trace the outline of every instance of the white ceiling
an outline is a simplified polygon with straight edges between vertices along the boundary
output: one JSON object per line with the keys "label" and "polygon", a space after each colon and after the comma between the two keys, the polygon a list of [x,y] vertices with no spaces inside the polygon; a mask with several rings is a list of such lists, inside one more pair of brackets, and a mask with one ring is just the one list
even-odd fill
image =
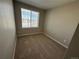
{"label": "white ceiling", "polygon": [[16,0],[18,1],[26,3],[40,8],[47,9],[53,8],[58,6],[66,4],[72,2],[77,1],[75,0]]}

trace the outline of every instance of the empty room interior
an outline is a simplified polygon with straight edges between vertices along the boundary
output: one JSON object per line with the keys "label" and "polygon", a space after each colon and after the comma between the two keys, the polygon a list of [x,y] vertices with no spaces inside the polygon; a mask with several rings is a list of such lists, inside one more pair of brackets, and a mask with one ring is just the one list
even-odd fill
{"label": "empty room interior", "polygon": [[79,59],[79,1],[77,0],[0,0],[0,32],[0,59]]}

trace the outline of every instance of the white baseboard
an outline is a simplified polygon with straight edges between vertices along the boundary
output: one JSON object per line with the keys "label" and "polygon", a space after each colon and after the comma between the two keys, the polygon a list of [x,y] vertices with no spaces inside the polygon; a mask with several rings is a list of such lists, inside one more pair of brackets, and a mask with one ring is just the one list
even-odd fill
{"label": "white baseboard", "polygon": [[13,52],[12,59],[14,59],[16,47],[17,38],[16,37],[14,43],[13,48]]}
{"label": "white baseboard", "polygon": [[42,33],[45,35],[56,42],[66,48],[68,48],[68,46],[67,46],[53,38],[53,37],[46,33]]}
{"label": "white baseboard", "polygon": [[25,34],[18,35],[18,37],[29,35],[41,34],[44,34],[45,35],[56,42],[62,46],[66,48],[69,48],[67,47],[69,46],[65,45],[57,40],[53,38],[53,37],[46,33],[41,32],[37,32],[39,33],[35,33]]}
{"label": "white baseboard", "polygon": [[18,35],[18,37],[29,35],[41,34],[43,32],[37,32],[39,33],[35,33],[25,34]]}

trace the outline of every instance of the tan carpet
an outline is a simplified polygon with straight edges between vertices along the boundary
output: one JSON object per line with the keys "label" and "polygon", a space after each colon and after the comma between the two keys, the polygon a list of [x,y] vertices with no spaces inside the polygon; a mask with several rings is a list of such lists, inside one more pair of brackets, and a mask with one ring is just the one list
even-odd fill
{"label": "tan carpet", "polygon": [[47,37],[41,34],[37,35],[26,36],[18,38],[17,43],[15,57],[15,59],[62,59],[64,55],[66,49],[55,42]]}

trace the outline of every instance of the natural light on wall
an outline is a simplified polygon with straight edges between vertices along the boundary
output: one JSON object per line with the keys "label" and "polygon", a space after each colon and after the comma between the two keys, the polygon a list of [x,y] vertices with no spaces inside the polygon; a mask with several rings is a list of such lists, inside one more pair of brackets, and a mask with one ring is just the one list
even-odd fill
{"label": "natural light on wall", "polygon": [[22,24],[22,28],[38,28],[39,26],[39,17],[40,13],[36,11],[29,10],[27,9],[21,8],[21,14]]}

